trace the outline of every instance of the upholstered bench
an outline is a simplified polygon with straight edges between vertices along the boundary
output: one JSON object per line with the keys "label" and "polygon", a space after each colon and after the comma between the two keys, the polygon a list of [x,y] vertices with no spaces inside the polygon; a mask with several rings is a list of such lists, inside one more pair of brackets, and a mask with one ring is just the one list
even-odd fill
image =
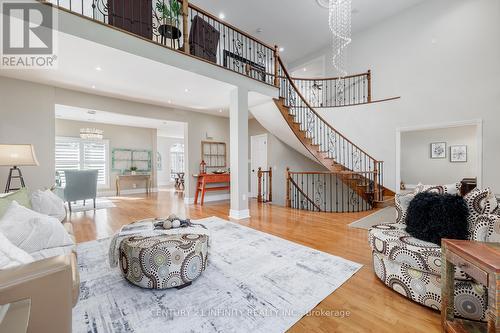
{"label": "upholstered bench", "polygon": [[155,289],[180,288],[191,284],[191,282],[198,278],[205,269],[207,265],[208,253],[208,241],[209,237],[205,235],[185,233],[186,234],[157,235],[148,237],[138,236],[129,237],[121,241],[119,249],[119,255],[120,267],[122,274],[129,282],[142,288]]}

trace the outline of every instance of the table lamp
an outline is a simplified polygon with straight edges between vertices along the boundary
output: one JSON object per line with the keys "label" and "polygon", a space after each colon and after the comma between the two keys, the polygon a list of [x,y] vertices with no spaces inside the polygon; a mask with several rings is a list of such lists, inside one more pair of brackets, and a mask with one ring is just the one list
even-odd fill
{"label": "table lamp", "polygon": [[9,192],[13,190],[17,190],[20,188],[11,188],[11,183],[13,179],[19,179],[21,188],[26,186],[21,171],[17,166],[38,166],[39,164],[32,144],[0,144],[0,166],[7,166],[11,167],[5,189],[5,193]]}

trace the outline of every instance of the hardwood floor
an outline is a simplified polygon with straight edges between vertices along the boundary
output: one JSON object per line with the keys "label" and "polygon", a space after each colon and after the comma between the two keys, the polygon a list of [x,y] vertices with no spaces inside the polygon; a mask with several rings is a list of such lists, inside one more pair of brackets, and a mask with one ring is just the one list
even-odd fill
{"label": "hardwood floor", "polygon": [[[348,227],[349,223],[369,214],[371,212],[334,214],[299,211],[268,204],[259,204],[255,201],[250,202],[251,219],[235,222],[329,253],[363,264],[363,268],[342,286],[316,306],[312,315],[304,317],[291,328],[291,332],[441,332],[439,313],[409,300],[386,287],[374,274],[372,270],[371,254],[367,239],[367,231]],[[139,219],[176,214],[194,219],[205,217],[214,216],[229,220],[227,215],[229,208],[229,202],[207,203],[203,206],[187,205],[173,192],[158,192],[148,196],[144,195],[110,198],[117,207],[100,210],[73,214],[71,219],[78,243],[110,236],[123,225]],[[327,316],[320,313],[342,311],[347,315]]]}

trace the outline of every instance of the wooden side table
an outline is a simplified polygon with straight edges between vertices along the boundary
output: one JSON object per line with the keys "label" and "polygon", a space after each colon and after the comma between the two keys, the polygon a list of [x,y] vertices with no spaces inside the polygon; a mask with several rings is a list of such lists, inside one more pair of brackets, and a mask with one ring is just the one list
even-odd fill
{"label": "wooden side table", "polygon": [[[206,191],[221,191],[230,190],[230,176],[229,172],[224,174],[203,174],[193,175],[193,177],[197,177],[197,182],[194,203],[197,204],[200,193],[201,195],[200,205],[204,205],[204,199]],[[215,184],[218,183],[227,183],[227,185],[208,187],[205,185],[210,184]]]}
{"label": "wooden side table", "polygon": [[129,180],[127,181],[136,180],[140,180],[138,181],[144,180],[145,182],[146,194],[150,194],[151,192],[152,182],[151,175],[149,174],[137,174],[133,175],[131,174],[128,174],[124,175],[117,175],[116,178],[115,182],[116,188],[116,196],[120,196],[121,187],[120,184],[122,180]]}
{"label": "wooden side table", "polygon": [[[499,309],[500,307],[500,243],[488,243],[472,241],[442,239],[442,278],[441,282],[442,294],[442,303],[441,318],[443,331],[456,333],[467,332],[475,332],[500,333]],[[488,306],[486,316],[487,324],[468,320],[454,318],[454,267],[457,266],[463,271],[469,275],[476,281],[486,287],[488,291]]]}

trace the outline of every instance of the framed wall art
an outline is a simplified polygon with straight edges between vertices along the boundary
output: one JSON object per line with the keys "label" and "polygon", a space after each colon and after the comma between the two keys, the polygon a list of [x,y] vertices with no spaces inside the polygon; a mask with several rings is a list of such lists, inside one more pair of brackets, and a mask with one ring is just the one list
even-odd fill
{"label": "framed wall art", "polygon": [[433,159],[445,159],[446,157],[446,142],[436,142],[430,144],[430,158]]}

